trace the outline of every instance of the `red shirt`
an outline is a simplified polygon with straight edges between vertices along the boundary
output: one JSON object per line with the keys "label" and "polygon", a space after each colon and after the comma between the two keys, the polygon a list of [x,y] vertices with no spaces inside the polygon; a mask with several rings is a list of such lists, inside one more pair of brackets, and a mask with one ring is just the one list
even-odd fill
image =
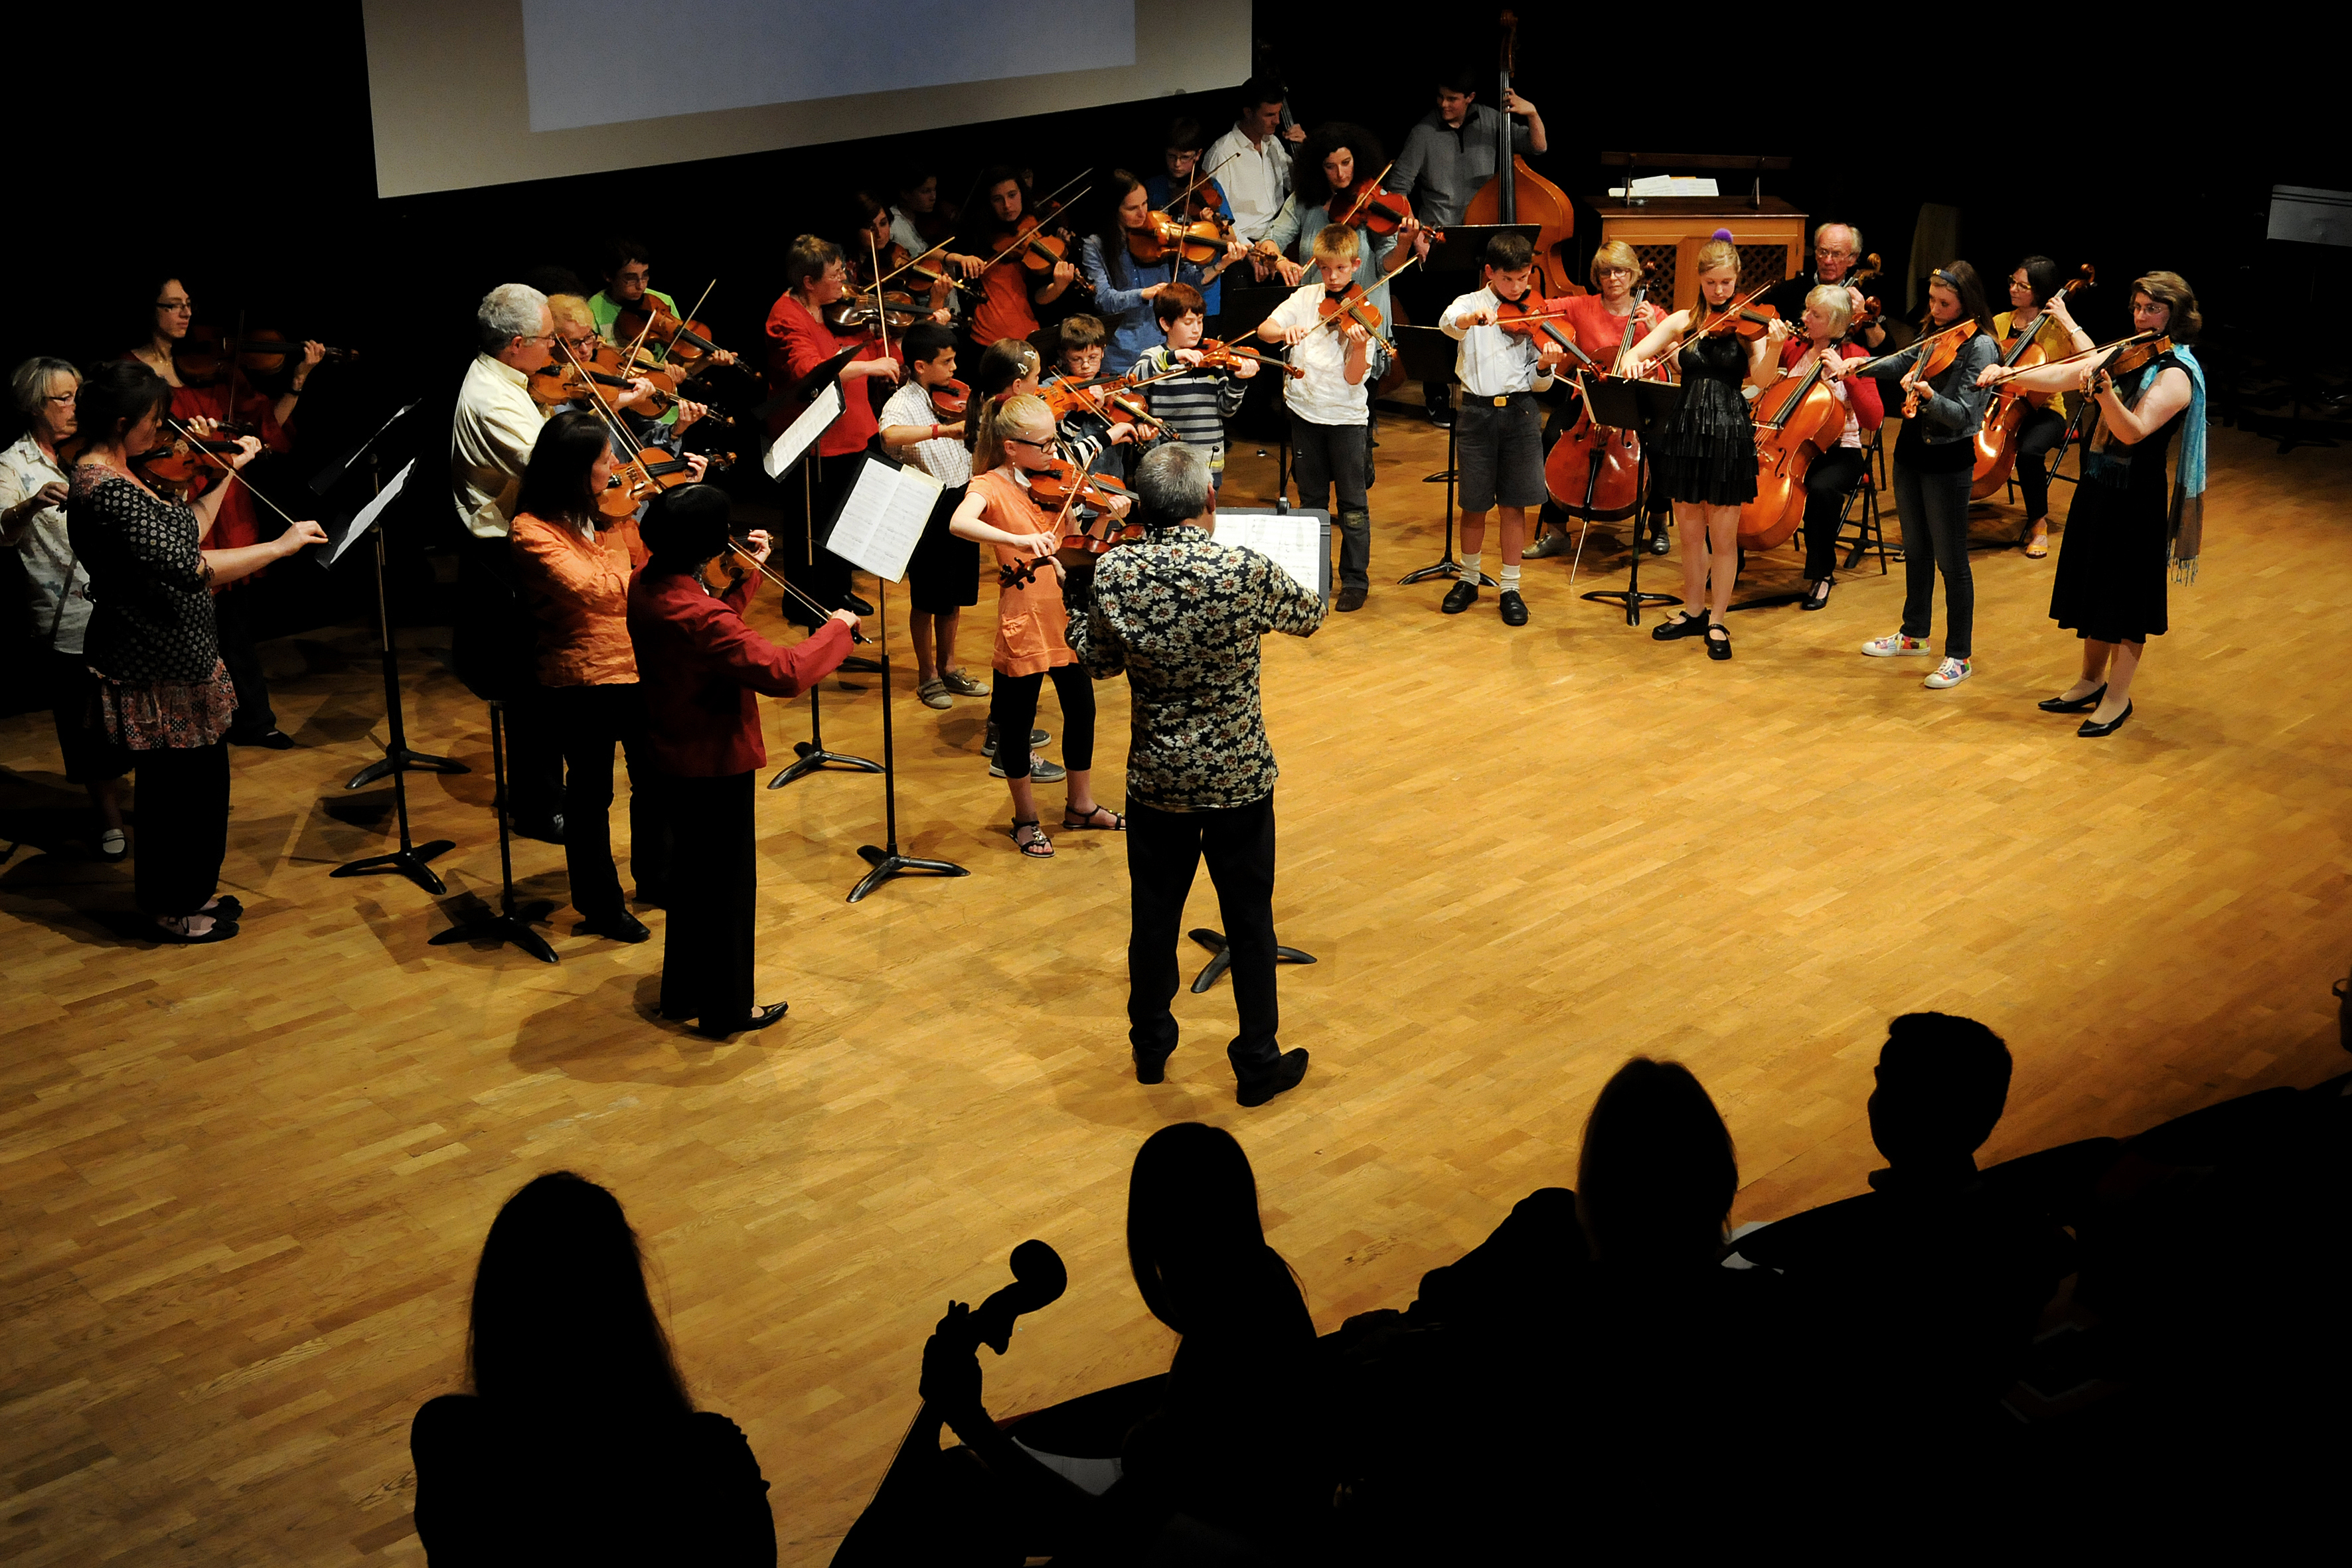
{"label": "red shirt", "polygon": [[[1842,384],[1847,392],[1846,404],[1849,413],[1849,433],[1858,435],[1858,431],[1876,430],[1884,421],[1884,406],[1877,379],[1869,375],[1850,376]],[[1800,338],[1791,338],[1783,344],[1780,359],[1783,371],[1792,366],[1809,346]],[[1872,357],[1869,349],[1847,341],[1840,345],[1841,357],[1849,361]]]}
{"label": "red shirt", "polygon": [[[1594,293],[1573,297],[1566,303],[1567,320],[1580,349],[1596,362],[1605,374],[1613,364],[1620,347],[1626,342],[1625,333],[1633,317],[1610,315],[1601,296]],[[1645,330],[1636,327],[1632,341],[1638,343]]]}
{"label": "red shirt", "polygon": [[740,612],[751,598],[749,578],[722,598],[711,596],[688,574],[644,569],[635,573],[628,589],[626,620],[649,720],[651,748],[658,769],[680,777],[723,777],[757,769],[767,761],[753,693],[794,698],[839,666],[852,647],[848,627],[834,620],[789,649],[773,645],[743,622]]}
{"label": "red shirt", "polygon": [[[249,424],[257,430],[265,450],[284,454],[291,450],[293,440],[274,416],[274,401],[246,385],[234,417],[230,413],[226,382],[207,387],[174,387],[170,403],[171,417],[183,422],[194,417]],[[256,504],[247,484],[231,483],[216,511],[214,525],[205,540],[205,548],[221,551],[261,542]],[[228,482],[215,469],[211,485]]]}
{"label": "red shirt", "polygon": [[1028,273],[1018,254],[986,269],[978,280],[982,300],[973,310],[971,323],[972,339],[982,350],[1009,336],[1027,340],[1040,326],[1030,299]]}
{"label": "red shirt", "polygon": [[[796,292],[787,291],[773,304],[764,325],[771,345],[768,364],[771,391],[777,394],[850,346],[864,345],[868,351],[858,355],[859,360],[902,358],[896,337],[887,356],[866,331],[842,337],[810,314]],[[845,412],[819,440],[816,451],[824,458],[863,451],[879,430],[867,383],[859,380],[844,385]],[[770,437],[780,433],[807,407],[806,400],[798,400],[769,418]]]}

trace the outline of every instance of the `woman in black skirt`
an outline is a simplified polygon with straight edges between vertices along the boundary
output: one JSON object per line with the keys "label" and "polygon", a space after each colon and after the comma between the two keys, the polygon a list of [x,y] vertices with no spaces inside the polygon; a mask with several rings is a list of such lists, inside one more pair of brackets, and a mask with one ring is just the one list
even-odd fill
{"label": "woman in black skirt", "polygon": [[1755,496],[1758,464],[1744,383],[1761,386],[1775,375],[1785,329],[1777,321],[1766,335],[1746,343],[1728,331],[1705,332],[1707,322],[1728,306],[1738,287],[1739,258],[1726,231],[1720,231],[1696,256],[1700,293],[1693,307],[1669,315],[1635,345],[1622,371],[1638,379],[1667,351],[1678,345],[1683,394],[1665,434],[1654,445],[1658,471],[1683,539],[1685,610],[1654,629],[1654,638],[1664,641],[1704,634],[1710,658],[1722,661],[1732,657],[1726,618],[1738,564],[1738,532],[1740,507]]}
{"label": "woman in black skirt", "polygon": [[[2131,689],[2148,638],[2168,631],[2168,566],[2191,575],[2200,542],[2205,420],[2202,370],[2188,347],[2202,324],[2193,293],[2179,274],[2159,270],[2136,280],[2131,302],[2136,333],[2164,333],[2172,346],[2127,372],[2110,372],[2107,354],[2029,370],[2010,384],[2032,390],[2083,390],[2095,401],[2095,426],[2085,444],[2083,476],[2072,499],[2049,615],[2084,641],[2082,673],[2064,691],[2038,704],[2046,712],[2087,714],[2076,733],[2100,739],[2119,729],[2133,710]],[[2183,434],[2177,479],[2168,485],[2167,453],[2176,431]]]}

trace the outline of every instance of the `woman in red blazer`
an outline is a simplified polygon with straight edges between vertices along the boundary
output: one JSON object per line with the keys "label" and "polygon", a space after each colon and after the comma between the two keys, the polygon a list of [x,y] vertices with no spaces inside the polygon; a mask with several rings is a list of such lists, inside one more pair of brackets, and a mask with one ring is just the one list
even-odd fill
{"label": "woman in red blazer", "polygon": [[[821,629],[787,650],[766,640],[740,618],[751,595],[741,577],[722,597],[704,587],[703,568],[727,547],[730,508],[723,491],[696,484],[657,497],[640,528],[652,556],[630,584],[626,617],[648,715],[649,747],[656,768],[666,776],[665,800],[679,850],[666,926],[659,1010],[666,1018],[696,1017],[701,1033],[716,1037],[774,1024],[787,1012],[784,1002],[757,1008],[751,1003],[756,880],[752,773],[767,761],[754,693],[795,698],[842,663],[859,622],[848,610],[835,611]],[[765,562],[770,542],[764,531],[749,535],[757,558]]]}

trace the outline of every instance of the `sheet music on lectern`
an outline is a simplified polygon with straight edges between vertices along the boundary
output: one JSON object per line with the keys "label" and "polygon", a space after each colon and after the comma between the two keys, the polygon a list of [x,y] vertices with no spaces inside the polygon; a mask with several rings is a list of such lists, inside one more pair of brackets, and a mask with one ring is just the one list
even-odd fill
{"label": "sheet music on lectern", "polygon": [[412,458],[352,521],[334,545],[326,564],[333,565],[352,545],[365,535],[369,529],[400,493],[415,467],[416,459]]}
{"label": "sheet music on lectern", "polygon": [[1215,542],[1251,549],[1274,560],[1297,583],[1328,603],[1330,596],[1330,521],[1328,511],[1295,509],[1279,514],[1269,510],[1220,508],[1215,514]]}
{"label": "sheet music on lectern", "polygon": [[894,584],[900,581],[944,486],[923,469],[868,454],[833,521],[824,548],[852,563]]}
{"label": "sheet music on lectern", "polygon": [[843,413],[846,405],[838,381],[828,382],[812,395],[810,405],[772,443],[764,457],[762,466],[769,479],[778,479],[803,456]]}

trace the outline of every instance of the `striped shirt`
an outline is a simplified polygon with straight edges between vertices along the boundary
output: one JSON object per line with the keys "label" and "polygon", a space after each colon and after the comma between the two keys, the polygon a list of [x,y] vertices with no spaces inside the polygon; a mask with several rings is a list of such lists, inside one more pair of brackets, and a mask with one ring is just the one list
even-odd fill
{"label": "striped shirt", "polygon": [[[1181,441],[1215,454],[1225,446],[1224,421],[1239,412],[1248,389],[1244,384],[1229,373],[1213,370],[1196,370],[1142,388],[1148,409]],[[1164,344],[1145,353],[1134,365],[1132,374],[1152,376],[1176,367],[1179,363]]]}

